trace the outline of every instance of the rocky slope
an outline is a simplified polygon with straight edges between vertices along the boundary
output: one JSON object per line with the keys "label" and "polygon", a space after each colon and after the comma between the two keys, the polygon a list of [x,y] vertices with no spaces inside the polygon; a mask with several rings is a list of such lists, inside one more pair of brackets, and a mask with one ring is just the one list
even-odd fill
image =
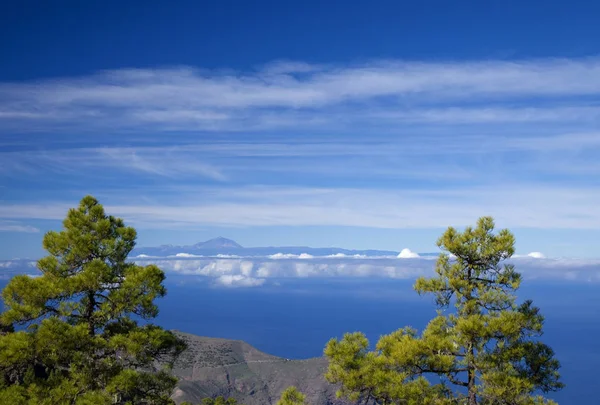
{"label": "rocky slope", "polygon": [[306,394],[308,402],[315,405],[329,405],[346,403],[335,398],[336,388],[325,381],[323,377],[328,362],[323,357],[305,360],[289,360],[263,353],[242,341],[202,337],[176,332],[189,346],[175,361],[173,371],[180,381],[173,397],[178,404],[184,401],[200,403],[202,398],[220,396],[233,397],[245,405],[267,405],[276,403],[282,391],[293,384]]}

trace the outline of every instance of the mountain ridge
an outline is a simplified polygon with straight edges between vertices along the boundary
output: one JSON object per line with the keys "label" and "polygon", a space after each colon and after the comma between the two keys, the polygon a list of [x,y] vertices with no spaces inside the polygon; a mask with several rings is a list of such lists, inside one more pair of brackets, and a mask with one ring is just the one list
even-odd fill
{"label": "mountain ridge", "polygon": [[350,255],[383,256],[398,255],[399,251],[368,249],[361,250],[353,249],[347,249],[335,247],[321,248],[317,248],[305,246],[278,246],[256,247],[244,247],[233,240],[222,237],[217,237],[204,242],[199,242],[195,244],[178,246],[172,245],[162,245],[155,247],[137,247],[130,252],[131,257],[142,255],[159,257],[174,256],[178,254],[191,254],[208,256],[221,254],[226,254],[244,256],[266,256],[279,253],[288,254],[309,254],[315,256],[323,256],[339,254]]}
{"label": "mountain ridge", "polygon": [[199,336],[178,331],[172,331],[187,344],[187,348],[175,358],[167,359],[173,361],[173,374],[180,380],[172,397],[177,404],[187,401],[198,404],[203,398],[221,396],[234,398],[245,405],[268,405],[275,404],[285,388],[293,385],[306,394],[308,403],[316,405],[343,405],[348,403],[336,398],[337,387],[328,383],[323,377],[327,367],[327,360],[322,357],[300,360],[285,359],[262,352],[244,341]]}
{"label": "mountain ridge", "polygon": [[239,249],[243,249],[243,246],[242,246],[233,240],[229,239],[220,236],[215,238],[202,242],[197,243],[191,246],[202,249],[204,248],[213,249],[225,249],[230,248]]}

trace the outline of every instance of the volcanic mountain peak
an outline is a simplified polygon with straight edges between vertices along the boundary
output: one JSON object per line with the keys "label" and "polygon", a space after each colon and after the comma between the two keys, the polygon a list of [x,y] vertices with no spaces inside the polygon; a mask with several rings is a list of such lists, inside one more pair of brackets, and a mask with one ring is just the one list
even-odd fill
{"label": "volcanic mountain peak", "polygon": [[194,245],[197,248],[209,249],[232,248],[242,248],[242,246],[233,240],[222,237],[217,237],[204,242],[200,242]]}

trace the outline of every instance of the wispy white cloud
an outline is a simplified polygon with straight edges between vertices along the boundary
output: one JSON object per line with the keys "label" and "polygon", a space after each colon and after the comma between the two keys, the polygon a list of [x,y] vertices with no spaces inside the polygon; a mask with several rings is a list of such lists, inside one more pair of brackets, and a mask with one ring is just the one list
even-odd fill
{"label": "wispy white cloud", "polygon": [[42,129],[46,126],[58,126],[65,130],[97,129],[130,130],[138,128],[151,129],[197,131],[259,130],[314,125],[334,125],[365,119],[370,122],[386,117],[394,120],[428,122],[521,122],[525,121],[594,120],[599,116],[596,106],[585,99],[566,107],[551,105],[510,109],[505,106],[470,107],[447,104],[517,100],[519,105],[533,98],[591,97],[600,94],[600,60],[596,58],[570,60],[546,59],[523,61],[412,62],[387,60],[350,66],[314,65],[302,62],[287,62],[273,63],[253,72],[228,72],[208,71],[187,67],[175,69],[128,69],[108,71],[85,77],[53,79],[26,83],[0,83],[0,124],[23,130]]}
{"label": "wispy white cloud", "polygon": [[[374,156],[383,157],[406,156],[428,154],[443,154],[450,152],[465,154],[477,154],[488,151],[499,152],[517,152],[581,150],[592,148],[600,148],[600,130],[590,131],[563,130],[540,135],[516,133],[490,134],[485,133],[471,134],[455,133],[408,135],[397,139],[389,136],[379,137],[375,134],[368,140],[362,138],[342,137],[316,140],[281,136],[277,138],[255,139],[251,141],[235,140],[221,141],[199,141],[187,140],[182,143],[154,146],[140,145],[133,147],[101,147],[97,148],[81,147],[58,148],[49,150],[38,149],[16,152],[4,151],[2,155],[8,159],[14,156],[20,160],[26,160],[28,156],[33,160],[45,160],[62,164],[72,162],[82,164],[91,160],[91,164],[97,164],[108,159],[109,164],[119,163],[134,166],[140,161],[140,170],[165,172],[167,164],[175,170],[183,171],[180,167],[191,163],[194,156],[227,158],[320,157]],[[149,165],[157,166],[159,157],[163,157],[164,165],[156,168],[145,167]],[[184,163],[177,162],[178,159],[185,159]]]}
{"label": "wispy white cloud", "polygon": [[[131,148],[127,149],[121,148],[105,148],[90,150],[87,151],[89,155],[96,157],[93,161],[98,166],[119,166],[125,169],[170,177],[183,175],[188,176],[198,175],[215,180],[226,180],[226,176],[218,169],[212,165],[206,163],[188,154],[174,153],[167,148],[139,148],[138,150]],[[71,151],[77,154],[79,151]]]}
{"label": "wispy white cloud", "polygon": [[0,168],[0,175],[11,176],[17,176],[21,174],[33,175],[40,172],[51,173],[58,173],[63,175],[86,172],[90,175],[92,170],[101,170],[105,172],[123,172],[157,177],[176,178],[189,178],[200,177],[213,180],[222,181],[227,180],[227,176],[216,166],[206,162],[206,156],[200,157],[179,148],[164,147],[160,148],[153,147],[127,148],[103,147],[101,148],[76,148],[45,150],[9,151],[0,153],[4,164]]}
{"label": "wispy white cloud", "polygon": [[[549,229],[553,228],[600,229],[600,213],[597,209],[600,193],[597,188],[574,187],[547,187],[508,184],[496,187],[458,187],[442,189],[409,189],[397,190],[367,189],[258,187],[208,189],[190,193],[179,192],[156,203],[142,204],[129,200],[129,195],[113,195],[105,206],[107,211],[122,218],[138,228],[175,229],[183,227],[193,228],[207,225],[232,226],[321,225],[352,226],[378,228],[444,228],[449,225],[460,226],[471,224],[478,216],[493,215],[500,227]],[[29,219],[62,219],[73,203],[15,204],[0,204],[0,217],[6,220]]]}
{"label": "wispy white cloud", "polygon": [[[290,139],[264,140],[258,139],[254,142],[195,142],[160,146],[110,147],[92,148],[88,147],[64,148],[46,150],[6,151],[0,152],[0,177],[32,177],[40,173],[67,176],[112,176],[121,174],[154,178],[163,178],[165,182],[175,182],[203,180],[222,182],[243,178],[261,179],[268,176],[287,174],[308,183],[324,179],[354,179],[358,177],[375,181],[383,179],[401,179],[450,182],[465,181],[484,183],[501,179],[511,183],[523,181],[523,172],[539,178],[549,174],[558,174],[572,178],[580,178],[599,173],[600,168],[591,152],[600,153],[600,132],[560,132],[555,134],[519,136],[507,133],[502,135],[466,134],[428,136],[376,139],[369,141],[341,137],[322,141]],[[527,158],[514,159],[515,153]]]}
{"label": "wispy white cloud", "polygon": [[21,224],[17,222],[0,220],[0,231],[10,232],[33,233],[39,233],[40,231],[39,229],[33,226]]}
{"label": "wispy white cloud", "polygon": [[475,124],[496,123],[577,122],[586,121],[593,124],[600,119],[600,108],[593,106],[583,106],[555,107],[506,107],[500,106],[478,107],[457,107],[410,109],[405,110],[391,109],[382,109],[372,112],[369,117],[386,120],[390,123],[426,123],[457,124],[470,123]]}

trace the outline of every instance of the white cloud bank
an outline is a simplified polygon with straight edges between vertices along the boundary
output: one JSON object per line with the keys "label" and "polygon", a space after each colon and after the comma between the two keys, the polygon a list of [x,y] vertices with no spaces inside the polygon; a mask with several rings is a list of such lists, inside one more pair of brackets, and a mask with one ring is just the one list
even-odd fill
{"label": "white cloud bank", "polygon": [[527,255],[527,256],[532,258],[539,259],[543,259],[547,257],[542,253],[540,252],[532,252]]}
{"label": "white cloud bank", "polygon": [[335,259],[346,258],[363,259],[370,258],[366,255],[359,254],[349,255],[342,253],[335,253],[337,254],[328,255],[323,257]]}
{"label": "white cloud bank", "polygon": [[[186,276],[200,276],[209,278],[215,286],[230,287],[259,287],[279,278],[386,278],[412,280],[420,276],[432,276],[435,264],[431,257],[413,257],[409,260],[393,257],[370,257],[366,258],[344,257],[314,257],[309,259],[291,258],[284,260],[265,257],[229,258],[156,258],[138,257],[132,259],[140,265],[155,264],[168,273]],[[526,280],[582,282],[600,282],[600,259],[554,258],[548,258],[530,254],[513,257],[509,262],[513,263]],[[0,261],[0,269],[8,274],[13,274],[20,271],[32,274],[36,272],[34,260],[14,260],[12,261]]]}
{"label": "white cloud bank", "polygon": [[[268,279],[279,278],[328,278],[361,277],[405,279],[414,279],[420,276],[432,276],[436,260],[431,257],[411,257],[412,261],[391,257],[349,258],[314,257],[310,259],[288,258],[287,260],[253,257],[236,259],[221,259],[211,258],[178,260],[172,259],[150,259],[138,260],[139,264],[154,263],[165,270],[176,274],[205,276],[218,279],[222,276],[237,276],[224,278],[216,282],[220,284],[236,284],[240,286],[256,286],[264,284]],[[546,258],[535,255],[515,256],[510,260],[523,275],[525,279],[554,280],[564,280],[586,282],[600,282],[600,259]]]}
{"label": "white cloud bank", "polygon": [[202,257],[201,255],[197,255],[186,253],[178,253],[172,256],[168,256],[170,257],[181,258],[187,258]]}
{"label": "white cloud bank", "polygon": [[418,258],[421,256],[417,253],[413,252],[409,249],[407,248],[405,248],[401,250],[397,257],[403,259],[407,259]]}
{"label": "white cloud bank", "polygon": [[527,254],[517,254],[513,255],[513,259],[547,259],[546,255],[545,255],[541,252],[534,251]]}
{"label": "white cloud bank", "polygon": [[259,279],[236,274],[237,275],[233,275],[228,274],[220,276],[215,279],[215,284],[220,286],[227,287],[255,287],[260,286],[264,284],[266,280],[264,279]]}
{"label": "white cloud bank", "polygon": [[311,259],[315,257],[311,255],[306,253],[302,253],[298,255],[296,254],[277,253],[269,256],[267,256],[271,259],[277,260],[282,259]]}

